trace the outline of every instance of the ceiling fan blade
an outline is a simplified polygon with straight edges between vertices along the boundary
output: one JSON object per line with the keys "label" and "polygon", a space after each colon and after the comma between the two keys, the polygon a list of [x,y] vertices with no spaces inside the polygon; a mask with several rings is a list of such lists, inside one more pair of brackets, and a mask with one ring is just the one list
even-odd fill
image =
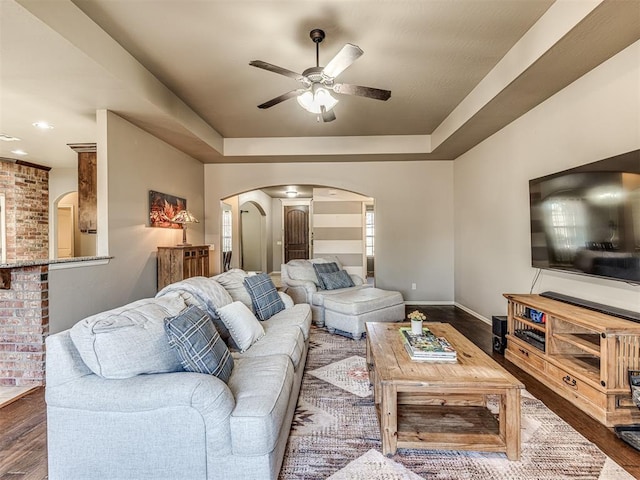
{"label": "ceiling fan blade", "polygon": [[323,74],[328,77],[332,78],[336,77],[353,63],[364,53],[358,46],[347,43],[342,48],[327,65],[323,68]]}
{"label": "ceiling fan blade", "polygon": [[302,89],[296,89],[283,94],[268,101],[267,101],[257,107],[261,109],[266,109],[271,107],[284,101],[297,96],[304,90]]}
{"label": "ceiling fan blade", "polygon": [[336,118],[335,113],[331,110],[327,111],[324,105],[321,105],[321,114],[323,122],[330,122],[336,120]]}
{"label": "ceiling fan blade", "polygon": [[333,87],[333,91],[340,94],[355,95],[380,100],[385,101],[389,99],[391,95],[391,91],[369,87],[347,84],[335,84]]}
{"label": "ceiling fan blade", "polygon": [[257,60],[249,62],[249,65],[259,68],[263,69],[279,74],[290,77],[302,82],[305,77],[301,74],[292,71],[269,63]]}

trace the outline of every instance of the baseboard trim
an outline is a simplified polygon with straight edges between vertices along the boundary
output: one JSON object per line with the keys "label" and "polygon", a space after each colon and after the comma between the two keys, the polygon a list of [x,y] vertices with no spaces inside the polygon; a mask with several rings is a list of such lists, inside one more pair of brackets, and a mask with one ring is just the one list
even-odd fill
{"label": "baseboard trim", "polygon": [[457,302],[452,303],[457,307],[461,309],[480,320],[489,325],[492,325],[492,321],[489,319],[483,316],[471,309]]}
{"label": "baseboard trim", "polygon": [[409,300],[405,300],[404,303],[406,305],[431,305],[435,306],[440,305],[454,305],[454,302],[449,300],[447,301],[425,301]]}

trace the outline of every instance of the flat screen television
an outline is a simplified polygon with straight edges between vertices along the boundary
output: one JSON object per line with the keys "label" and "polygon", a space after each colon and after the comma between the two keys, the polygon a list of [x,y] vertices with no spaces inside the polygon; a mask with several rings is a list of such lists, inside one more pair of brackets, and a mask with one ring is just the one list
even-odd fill
{"label": "flat screen television", "polygon": [[536,268],[553,269],[640,284],[640,149],[529,181],[532,266]]}

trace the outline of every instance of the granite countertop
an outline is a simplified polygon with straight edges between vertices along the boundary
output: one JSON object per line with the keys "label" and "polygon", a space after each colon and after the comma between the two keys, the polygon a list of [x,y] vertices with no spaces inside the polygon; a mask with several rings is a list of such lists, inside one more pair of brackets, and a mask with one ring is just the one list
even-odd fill
{"label": "granite countertop", "polygon": [[47,265],[57,264],[89,262],[99,260],[108,260],[114,258],[110,256],[89,256],[85,257],[77,257],[58,259],[50,259],[28,260],[20,261],[9,263],[0,263],[0,269],[15,269],[27,267]]}

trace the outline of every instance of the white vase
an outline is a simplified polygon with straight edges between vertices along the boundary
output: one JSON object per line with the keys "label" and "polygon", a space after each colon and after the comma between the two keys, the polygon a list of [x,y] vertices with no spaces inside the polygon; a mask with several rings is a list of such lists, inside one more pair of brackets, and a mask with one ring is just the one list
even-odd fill
{"label": "white vase", "polygon": [[423,331],[423,321],[421,320],[413,320],[412,318],[411,323],[412,334],[417,335],[422,335]]}

